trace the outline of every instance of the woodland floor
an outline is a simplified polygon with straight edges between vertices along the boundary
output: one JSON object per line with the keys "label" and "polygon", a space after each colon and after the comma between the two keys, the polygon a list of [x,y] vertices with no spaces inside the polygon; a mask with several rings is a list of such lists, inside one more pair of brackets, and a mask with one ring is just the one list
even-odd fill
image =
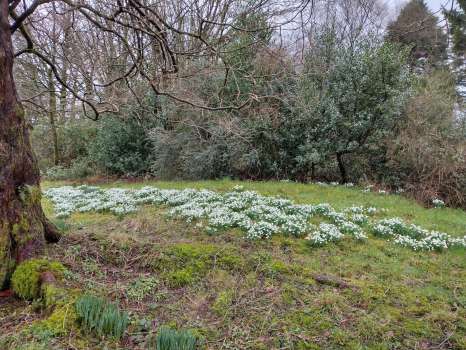
{"label": "woodland floor", "polygon": [[[120,219],[110,214],[80,213],[63,220],[54,219],[52,204],[44,199],[45,211],[65,233],[63,240],[49,248],[48,254],[68,267],[65,282],[68,288],[103,296],[115,302],[130,313],[132,322],[125,337],[119,342],[97,338],[77,330],[61,335],[45,332],[35,324],[46,316],[37,310],[37,305],[17,300],[13,297],[0,297],[0,349],[148,349],[156,329],[161,325],[191,330],[203,339],[206,349],[466,349],[466,251],[460,247],[442,252],[417,252],[371,236],[367,242],[344,241],[317,248],[311,247],[304,240],[275,235],[271,240],[246,241],[240,231],[232,230],[216,235],[208,235],[194,224],[166,218],[163,208],[147,206]],[[401,196],[364,193],[358,187],[324,186],[277,182],[240,182],[245,188],[255,190],[264,195],[277,195],[302,203],[329,203],[337,209],[355,205],[362,205],[388,209],[381,217],[399,217],[429,229],[442,231],[457,236],[466,235],[466,211],[450,209],[427,209]],[[101,185],[108,187],[139,187],[150,185],[162,188],[207,188],[220,191],[229,190],[239,182],[225,180],[202,182],[114,182]],[[315,275],[329,276],[347,281],[349,288],[341,288],[316,282]],[[55,187],[71,183],[45,182],[42,187]]]}

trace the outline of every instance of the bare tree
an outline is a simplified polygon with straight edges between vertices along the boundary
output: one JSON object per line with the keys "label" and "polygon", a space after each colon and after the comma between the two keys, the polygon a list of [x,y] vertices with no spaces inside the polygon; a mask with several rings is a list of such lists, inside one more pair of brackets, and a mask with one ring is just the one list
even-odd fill
{"label": "bare tree", "polygon": [[[55,124],[58,111],[74,110],[79,101],[84,115],[95,120],[103,113],[118,113],[121,94],[118,87],[126,86],[128,91],[133,92],[132,85],[144,82],[157,96],[165,96],[184,104],[209,111],[239,110],[257,98],[253,92],[234,101],[206,104],[187,93],[177,94],[173,81],[184,78],[182,66],[188,62],[203,60],[214,62],[225,70],[225,75],[234,74],[235,67],[230,67],[224,56],[231,50],[228,44],[230,36],[239,31],[256,32],[272,28],[281,28],[291,23],[313,3],[309,0],[276,2],[272,0],[243,1],[235,0],[181,0],[177,1],[157,0],[0,0],[0,284],[5,285],[16,265],[24,260],[43,254],[46,242],[56,242],[60,235],[43,213],[40,201],[40,180],[38,166],[29,141],[30,127],[26,121],[25,112],[16,90],[13,68],[15,58],[22,59],[27,55],[36,62],[46,66],[46,83],[44,88],[48,91],[49,103],[53,113],[49,115],[51,124]],[[244,14],[260,14],[266,16],[269,28],[257,27],[242,28],[237,19]]]}

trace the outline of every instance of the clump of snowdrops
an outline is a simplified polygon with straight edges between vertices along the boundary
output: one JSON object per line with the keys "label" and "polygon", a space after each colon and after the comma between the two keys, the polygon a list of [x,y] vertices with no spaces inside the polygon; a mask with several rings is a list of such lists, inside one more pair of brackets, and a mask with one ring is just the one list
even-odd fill
{"label": "clump of snowdrops", "polygon": [[[116,188],[107,189],[91,186],[65,187],[47,189],[44,193],[54,204],[57,217],[65,218],[75,212],[110,212],[119,216],[134,212],[142,205],[152,205],[168,207],[166,214],[170,217],[184,220],[199,227],[204,227],[209,234],[217,234],[228,229],[237,228],[244,232],[246,238],[251,240],[260,239],[267,239],[276,234],[305,238],[311,245],[320,246],[345,239],[354,239],[361,242],[368,238],[367,231],[390,240],[397,244],[417,250],[439,250],[454,246],[466,246],[466,238],[454,238],[445,233],[426,230],[412,224],[407,224],[398,218],[375,221],[373,216],[383,211],[373,207],[353,206],[338,212],[328,204],[307,205],[297,204],[288,199],[261,195],[254,191],[247,191],[241,186],[236,186],[229,192],[218,192],[207,190],[186,189],[180,190],[145,187],[136,190]],[[316,227],[311,221],[317,220],[321,223]]]}

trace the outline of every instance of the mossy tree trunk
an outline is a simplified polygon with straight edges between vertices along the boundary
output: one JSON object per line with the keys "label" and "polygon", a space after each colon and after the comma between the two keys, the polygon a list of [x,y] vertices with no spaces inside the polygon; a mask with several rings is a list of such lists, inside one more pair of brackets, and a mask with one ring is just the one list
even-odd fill
{"label": "mossy tree trunk", "polygon": [[19,262],[44,254],[45,242],[56,242],[59,238],[59,234],[53,225],[46,219],[41,206],[41,194],[39,180],[39,170],[31,146],[29,138],[29,127],[25,120],[23,108],[19,102],[13,77],[13,64],[14,56],[8,19],[8,0],[0,0],[0,289],[8,284],[10,276]]}

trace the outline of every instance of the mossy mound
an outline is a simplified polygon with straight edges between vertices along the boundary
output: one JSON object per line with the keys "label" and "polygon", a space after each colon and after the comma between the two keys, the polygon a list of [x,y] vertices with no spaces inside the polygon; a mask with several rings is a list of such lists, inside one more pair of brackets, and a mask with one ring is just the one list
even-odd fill
{"label": "mossy mound", "polygon": [[68,334],[72,329],[78,329],[77,316],[74,305],[72,302],[56,307],[53,311],[48,318],[35,322],[32,327],[36,330],[46,331],[55,336],[60,336]]}
{"label": "mossy mound", "polygon": [[30,300],[37,299],[40,295],[40,277],[41,273],[48,271],[52,272],[57,278],[61,278],[66,269],[61,263],[44,259],[30,259],[17,266],[12,276],[11,282],[12,288],[16,295],[23,299]]}
{"label": "mossy mound", "polygon": [[218,246],[210,244],[192,243],[177,243],[162,250],[157,258],[153,261],[151,265],[157,272],[161,272],[162,276],[170,287],[177,288],[190,285],[204,277],[208,272],[215,268],[222,269],[229,271],[235,271],[243,269],[245,265],[245,259],[239,254],[238,250],[232,247]]}

